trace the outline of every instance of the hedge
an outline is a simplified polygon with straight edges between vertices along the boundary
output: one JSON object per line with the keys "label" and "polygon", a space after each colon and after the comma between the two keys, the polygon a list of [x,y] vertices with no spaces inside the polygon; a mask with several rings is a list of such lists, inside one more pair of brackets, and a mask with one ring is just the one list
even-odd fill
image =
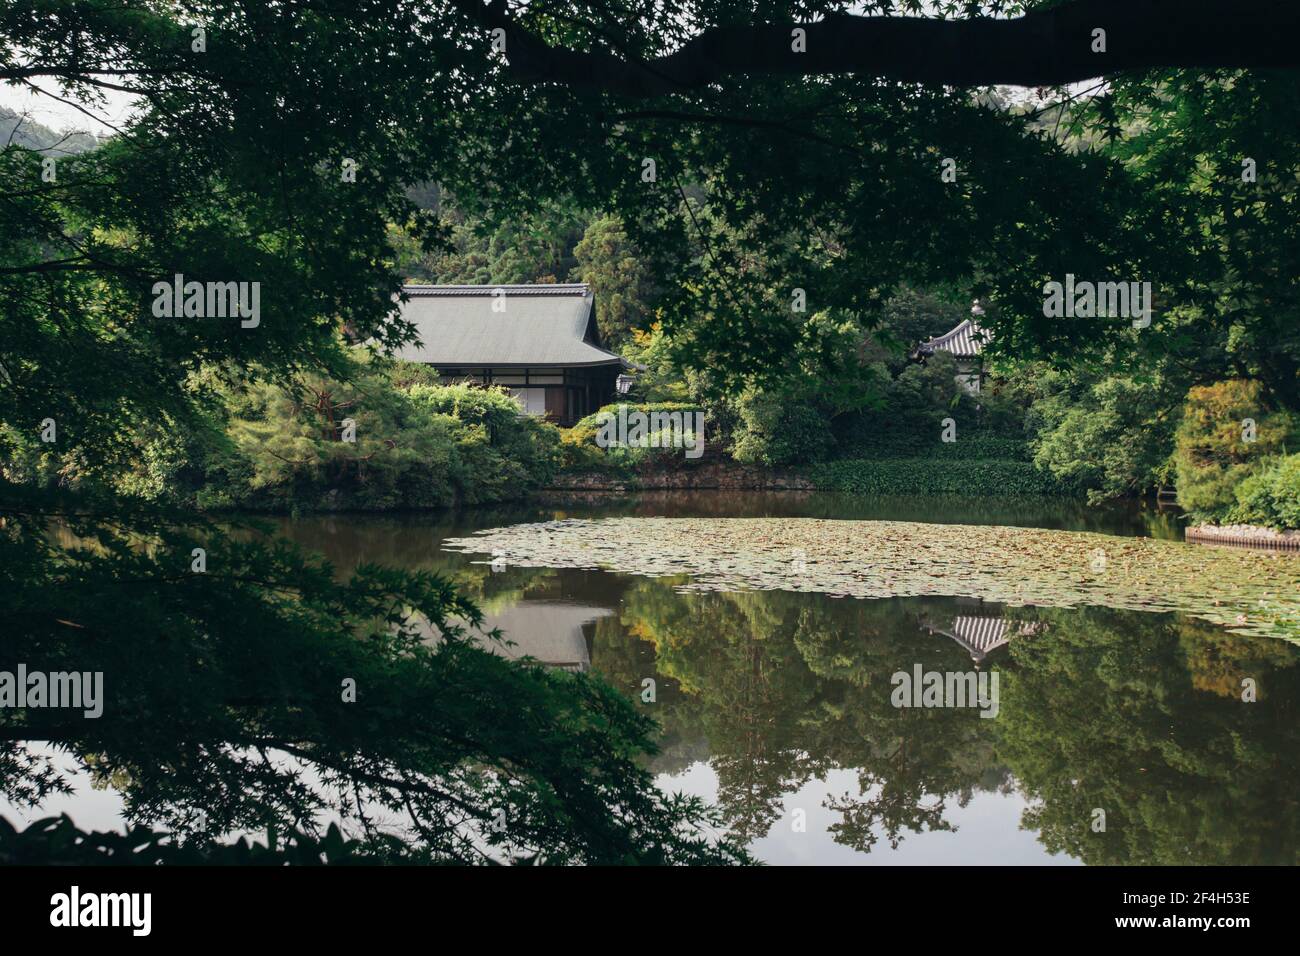
{"label": "hedge", "polygon": [[1014,496],[1055,496],[1075,494],[1049,475],[1039,471],[1029,462],[1001,459],[970,460],[957,458],[940,462],[933,458],[894,458],[890,459],[854,459],[831,462],[815,466],[809,470],[809,477],[819,489],[860,494],[890,495],[939,494]]}
{"label": "hedge", "polygon": [[958,425],[957,441],[945,443],[941,441],[937,430],[924,433],[897,433],[875,436],[845,445],[845,450],[853,459],[910,459],[931,458],[943,460],[989,460],[1032,461],[1032,451],[1024,439],[988,434],[964,434]]}

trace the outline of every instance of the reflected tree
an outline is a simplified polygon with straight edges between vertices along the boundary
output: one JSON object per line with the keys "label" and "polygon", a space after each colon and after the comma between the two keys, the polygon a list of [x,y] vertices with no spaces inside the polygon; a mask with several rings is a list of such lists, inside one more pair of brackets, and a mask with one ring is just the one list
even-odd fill
{"label": "reflected tree", "polygon": [[[1296,649],[1282,641],[1237,635],[1187,617],[1100,609],[989,609],[1033,626],[983,663],[1001,672],[1001,710],[997,719],[982,719],[974,708],[895,709],[890,702],[890,674],[920,663],[924,670],[965,671],[973,666],[963,647],[921,631],[920,621],[969,612],[964,604],[946,599],[855,601],[788,592],[678,593],[675,580],[638,578],[628,584],[619,627],[605,623],[593,663],[622,688],[653,672],[663,678],[654,713],[670,740],[707,740],[724,819],[747,841],[765,836],[779,818],[788,795],[837,767],[857,770],[858,791],[830,797],[826,804],[841,817],[830,829],[836,841],[868,853],[883,838],[895,849],[908,833],[952,830],[947,811],[981,792],[1020,792],[1033,803],[1022,819],[1048,849],[1095,863],[1295,863],[1300,840],[1295,801],[1295,701],[1300,698]],[[1242,679],[1250,677],[1259,689],[1257,703],[1242,702]],[[1106,810],[1106,833],[1091,831],[1095,808]]]}
{"label": "reflected tree", "polygon": [[[1170,616],[1134,616],[1101,609],[1041,612],[1053,623],[1052,638],[1015,644],[1004,687],[998,751],[1036,806],[1025,814],[1024,826],[1037,830],[1044,845],[1094,864],[1295,864],[1300,843],[1300,816],[1294,796],[1298,740],[1294,713],[1300,682],[1294,650],[1281,642],[1241,639],[1197,621]],[[1253,676],[1264,691],[1253,704],[1241,700],[1240,677]],[[1094,810],[1105,810],[1105,832],[1093,831]],[[1225,696],[1220,678],[1231,674],[1238,692]]]}
{"label": "reflected tree", "polygon": [[[652,722],[602,680],[513,663],[482,649],[474,637],[483,617],[473,603],[437,574],[361,564],[346,578],[277,537],[248,532],[237,537],[154,509],[125,514],[119,501],[112,516],[89,511],[83,495],[62,512],[62,532],[40,534],[48,509],[29,519],[21,500],[9,499],[0,538],[0,564],[7,578],[24,580],[3,609],[0,661],[25,663],[29,671],[103,673],[103,715],[89,719],[77,710],[33,707],[0,709],[0,785],[7,800],[23,806],[70,788],[68,764],[121,791],[128,823],[168,831],[179,844],[208,845],[241,833],[299,833],[316,839],[331,820],[343,823],[358,852],[371,858],[432,862],[722,863],[744,861],[743,851],[712,837],[713,817],[697,800],[662,796],[639,760],[654,751]],[[191,554],[205,550],[206,569],[195,572]]]}

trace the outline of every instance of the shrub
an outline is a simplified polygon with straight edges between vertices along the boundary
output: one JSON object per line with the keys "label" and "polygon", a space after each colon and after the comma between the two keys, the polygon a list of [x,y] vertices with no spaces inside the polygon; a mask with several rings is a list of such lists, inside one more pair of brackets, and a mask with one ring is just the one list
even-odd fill
{"label": "shrub", "polygon": [[629,402],[618,402],[606,405],[577,422],[569,431],[590,430],[592,444],[604,418],[609,415],[618,415],[620,406],[626,406],[628,413],[637,412],[648,414],[659,412],[690,412],[703,411],[702,406],[692,403],[680,402],[633,403]]}
{"label": "shrub", "polygon": [[575,470],[612,468],[620,471],[657,464],[686,463],[697,460],[685,458],[680,447],[674,447],[667,436],[656,438],[663,430],[646,434],[644,445],[602,447],[596,442],[607,416],[618,416],[621,405],[626,408],[626,414],[642,413],[648,416],[659,414],[684,415],[703,411],[702,407],[696,404],[675,402],[645,403],[630,403],[625,402],[607,405],[581,420],[563,433],[562,443],[564,468]]}
{"label": "shrub", "polygon": [[1028,443],[1023,439],[985,433],[973,424],[965,429],[958,423],[956,442],[942,442],[939,420],[935,420],[924,433],[901,433],[883,434],[873,440],[860,440],[854,447],[853,458],[887,459],[910,458],[931,458],[945,461],[958,459],[971,460],[996,459],[1018,461],[1030,461],[1031,453]]}
{"label": "shrub", "polygon": [[[391,388],[383,377],[366,371],[347,383],[312,376],[304,378],[296,389],[260,382],[250,387],[229,420],[232,453],[218,457],[210,467],[208,485],[199,501],[208,506],[229,506],[262,510],[379,509],[446,506],[455,502],[457,422],[451,416],[436,414],[414,403],[406,392]],[[354,441],[344,440],[344,422],[350,418],[355,424]]]}
{"label": "shrub", "polygon": [[[951,355],[940,353],[930,357],[925,364],[909,364],[886,388],[877,405],[837,417],[833,426],[840,454],[846,458],[990,457],[1024,459],[1027,453],[1024,447],[1023,411],[1017,403],[997,395],[991,387],[977,397],[967,393],[953,380],[959,367]],[[956,423],[958,442],[941,443],[942,422],[950,417]],[[973,441],[987,444],[981,449]]]}
{"label": "shrub", "polygon": [[7,423],[0,423],[0,479],[16,484],[25,484],[43,488],[53,488],[61,483],[61,456],[56,453],[57,445],[43,443],[32,433],[20,431]]}
{"label": "shrub", "polygon": [[561,465],[560,429],[536,417],[521,413],[518,403],[504,389],[475,387],[462,384],[449,386],[414,385],[409,392],[411,401],[417,406],[437,415],[444,415],[453,422],[452,437],[455,443],[454,474],[460,501],[469,504],[508,500],[521,497],[551,481]]}
{"label": "shrub", "polygon": [[1036,433],[1033,443],[1035,464],[1064,482],[1088,489],[1090,498],[1110,498],[1139,493],[1166,482],[1168,462],[1174,440],[1175,412],[1183,397],[1180,387],[1161,374],[1147,378],[1113,375],[1094,381],[1082,375],[1068,379],[1047,375],[1046,386],[1051,392],[1035,402],[1030,414],[1030,426]]}
{"label": "shrub", "polygon": [[730,451],[733,457],[742,463],[775,466],[816,462],[825,458],[836,443],[827,416],[820,410],[806,403],[788,400],[778,394],[746,391],[737,403],[738,423],[733,435]]}
{"label": "shrub", "polygon": [[595,444],[596,428],[589,426],[576,426],[561,431],[561,468],[566,471],[578,471],[600,469],[610,464],[602,449]]}
{"label": "shrub", "polygon": [[[1199,520],[1220,520],[1237,504],[1236,488],[1267,461],[1284,451],[1295,424],[1287,413],[1270,413],[1264,403],[1260,383],[1243,380],[1228,380],[1211,385],[1192,388],[1187,394],[1182,419],[1176,432],[1174,457],[1179,504]],[[1244,422],[1248,419],[1255,421],[1255,440],[1246,441]]]}
{"label": "shrub", "polygon": [[[521,412],[518,405],[504,390],[432,384],[432,376],[418,367],[358,363],[347,382],[307,376],[293,389],[260,381],[227,398],[229,442],[207,460],[206,482],[194,497],[201,507],[270,510],[371,510],[440,507],[517,499],[552,480],[561,459],[558,428]],[[354,441],[341,440],[344,420],[355,422]]]}
{"label": "shrub", "polygon": [[1264,526],[1280,530],[1300,529],[1300,454],[1294,454],[1273,460],[1256,474],[1246,478],[1236,490],[1236,505],[1228,511],[1226,518],[1230,521]]}

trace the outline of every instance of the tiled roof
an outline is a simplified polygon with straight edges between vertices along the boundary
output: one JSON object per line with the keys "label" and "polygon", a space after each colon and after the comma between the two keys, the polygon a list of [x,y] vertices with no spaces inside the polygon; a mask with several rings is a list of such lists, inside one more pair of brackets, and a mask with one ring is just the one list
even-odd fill
{"label": "tiled roof", "polygon": [[1008,643],[1008,622],[1002,618],[959,615],[953,619],[952,636],[966,647],[975,656],[982,658],[995,649]]}
{"label": "tiled roof", "polygon": [[407,284],[402,288],[410,296],[437,296],[450,297],[473,296],[491,296],[499,290],[508,296],[587,296],[590,292],[589,287],[584,283],[576,284],[535,284],[487,285],[443,285]]}
{"label": "tiled roof", "polygon": [[932,354],[937,351],[949,352],[958,358],[974,358],[980,355],[988,339],[988,334],[968,318],[946,334],[931,339],[921,344],[918,350],[921,354]]}
{"label": "tiled roof", "polygon": [[[401,305],[403,317],[415,325],[420,341],[402,347],[396,355],[403,360],[430,364],[439,368],[473,368],[509,366],[629,366],[621,357],[597,345],[592,295],[586,284],[481,286],[449,285],[408,285],[403,288],[409,300]],[[498,300],[505,305],[502,311],[492,310]]]}
{"label": "tiled roof", "polygon": [[1037,633],[1039,626],[1038,622],[1017,622],[1014,628],[1012,622],[1000,617],[973,615],[956,615],[949,627],[942,627],[926,622],[923,626],[932,633],[939,633],[952,639],[963,646],[977,664],[994,650],[1009,643],[1013,637]]}

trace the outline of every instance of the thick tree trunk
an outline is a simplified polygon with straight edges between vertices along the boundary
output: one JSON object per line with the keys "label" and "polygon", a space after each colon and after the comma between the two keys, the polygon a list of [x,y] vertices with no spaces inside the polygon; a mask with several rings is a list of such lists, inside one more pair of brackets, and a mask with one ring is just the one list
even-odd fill
{"label": "thick tree trunk", "polygon": [[[845,73],[965,87],[989,85],[1050,86],[1150,68],[1294,68],[1300,65],[1300,3],[1295,0],[1070,0],[1052,8],[1009,19],[979,18],[960,20],[836,15],[815,23],[742,25],[710,28],[669,55],[646,61],[627,60],[603,51],[582,52],[553,47],[527,33],[509,16],[503,3],[483,5],[482,0],[455,0],[458,6],[488,28],[506,29],[508,63],[520,79],[602,91],[633,97],[651,97],[696,89],[735,74],[800,76]],[[794,50],[794,29],[804,29],[805,53]],[[1099,50],[1098,30],[1104,30],[1104,53]]]}

